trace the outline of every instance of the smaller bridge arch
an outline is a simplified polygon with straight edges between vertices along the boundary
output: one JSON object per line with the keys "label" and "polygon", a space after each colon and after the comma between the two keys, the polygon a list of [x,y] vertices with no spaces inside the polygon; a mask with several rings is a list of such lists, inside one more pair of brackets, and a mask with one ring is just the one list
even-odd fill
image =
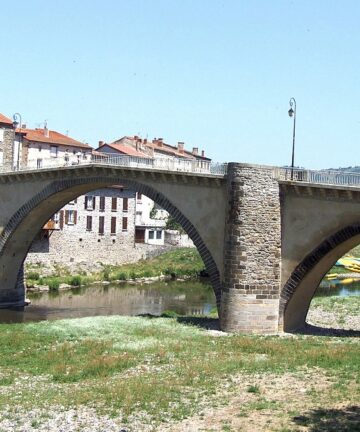
{"label": "smaller bridge arch", "polygon": [[295,331],[304,327],[306,318],[312,298],[321,281],[325,275],[336,262],[340,258],[347,252],[356,246],[360,243],[360,222],[346,227],[329,236],[315,248],[298,264],[285,284],[280,295],[280,316],[283,320],[282,324],[285,331]]}

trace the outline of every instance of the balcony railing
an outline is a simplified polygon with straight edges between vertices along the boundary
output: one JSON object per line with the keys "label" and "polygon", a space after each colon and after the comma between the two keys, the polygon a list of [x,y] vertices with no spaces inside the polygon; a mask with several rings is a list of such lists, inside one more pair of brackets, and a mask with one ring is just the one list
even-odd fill
{"label": "balcony railing", "polygon": [[76,161],[65,161],[62,157],[43,159],[30,159],[27,164],[18,168],[8,165],[2,165],[0,168],[0,173],[6,173],[20,171],[36,171],[71,166],[100,164],[107,166],[119,166],[136,168],[178,172],[183,172],[205,174],[217,176],[225,176],[227,171],[227,164],[223,163],[215,163],[199,160],[176,158],[145,158],[132,156],[113,154],[107,154],[102,154],[92,155],[85,158],[80,158]]}
{"label": "balcony railing", "polygon": [[310,183],[330,185],[347,186],[360,187],[360,173],[352,172],[347,172],[331,170],[318,170],[320,171],[301,169],[293,169],[293,177],[291,180],[291,168],[274,168],[274,175],[276,179],[284,181],[290,181]]}

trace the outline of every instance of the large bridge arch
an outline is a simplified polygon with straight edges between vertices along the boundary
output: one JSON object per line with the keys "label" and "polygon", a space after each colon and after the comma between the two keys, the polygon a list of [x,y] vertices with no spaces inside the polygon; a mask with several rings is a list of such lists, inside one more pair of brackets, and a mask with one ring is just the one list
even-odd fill
{"label": "large bridge arch", "polygon": [[[167,210],[183,227],[195,244],[206,266],[215,294],[218,306],[221,298],[221,282],[225,209],[222,213],[218,207],[223,201],[223,182],[218,179],[209,179],[204,176],[199,179],[182,174],[169,176],[164,173],[153,173],[141,171],[92,166],[68,168],[62,171],[50,171],[36,177],[24,174],[10,175],[6,190],[0,184],[0,196],[3,200],[8,194],[9,202],[7,215],[1,212],[0,217],[0,300],[3,306],[15,306],[23,304],[24,298],[23,273],[23,263],[35,235],[52,215],[72,199],[87,192],[116,184],[121,184],[128,188],[143,193]],[[11,195],[11,186],[15,188],[17,197]],[[11,208],[17,209],[11,213]]]}

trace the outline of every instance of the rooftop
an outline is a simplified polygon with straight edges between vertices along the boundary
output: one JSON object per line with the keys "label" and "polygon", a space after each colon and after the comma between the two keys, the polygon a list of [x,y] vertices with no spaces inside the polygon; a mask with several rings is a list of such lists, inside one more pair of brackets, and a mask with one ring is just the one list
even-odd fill
{"label": "rooftop", "polygon": [[37,142],[53,144],[67,146],[77,147],[91,150],[93,148],[87,144],[82,143],[66,135],[64,135],[56,131],[50,130],[44,128],[42,129],[38,128],[34,129],[28,129],[18,128],[15,132],[23,134],[25,139],[31,142]]}
{"label": "rooftop", "polygon": [[13,121],[4,115],[0,113],[0,123],[3,124],[11,125],[11,126],[13,125]]}

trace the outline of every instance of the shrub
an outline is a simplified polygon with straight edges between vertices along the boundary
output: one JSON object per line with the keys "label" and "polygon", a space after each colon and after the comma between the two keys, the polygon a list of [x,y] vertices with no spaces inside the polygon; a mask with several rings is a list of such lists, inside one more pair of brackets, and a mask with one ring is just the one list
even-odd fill
{"label": "shrub", "polygon": [[29,279],[34,280],[39,280],[40,276],[41,275],[37,272],[32,271],[28,272],[26,276],[28,280]]}
{"label": "shrub", "polygon": [[126,281],[128,278],[128,276],[126,272],[120,272],[116,274],[116,279]]}
{"label": "shrub", "polygon": [[72,286],[78,286],[80,287],[82,283],[82,279],[81,276],[77,275],[75,276],[74,276],[70,279],[70,283],[68,283]]}
{"label": "shrub", "polygon": [[60,283],[59,279],[55,278],[54,279],[50,279],[48,282],[49,289],[52,291],[55,291],[59,289]]}

